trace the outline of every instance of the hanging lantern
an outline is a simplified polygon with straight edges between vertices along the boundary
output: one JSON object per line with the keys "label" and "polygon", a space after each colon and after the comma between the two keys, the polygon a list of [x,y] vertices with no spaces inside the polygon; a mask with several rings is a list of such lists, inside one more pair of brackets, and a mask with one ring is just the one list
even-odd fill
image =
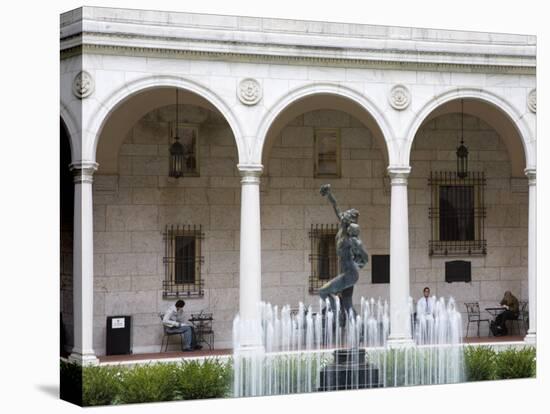
{"label": "hanging lantern", "polygon": [[464,117],[463,104],[463,100],[461,100],[462,107],[462,111],[461,116],[462,116],[461,129],[461,140],[460,144],[457,148],[456,154],[457,156],[457,174],[458,178],[463,179],[468,176],[468,150],[464,143]]}
{"label": "hanging lantern", "polygon": [[456,152],[457,156],[457,176],[462,179],[466,178],[468,175],[468,148],[464,145],[462,140],[460,147],[459,145]]}
{"label": "hanging lantern", "polygon": [[174,130],[174,143],[170,146],[169,151],[170,155],[169,164],[169,176],[171,177],[178,178],[183,177],[184,173],[185,163],[185,153],[184,146],[179,142],[178,129],[179,124],[178,115],[179,110],[178,95],[178,91],[176,88],[176,122]]}
{"label": "hanging lantern", "polygon": [[183,177],[184,163],[185,158],[183,145],[179,141],[179,139],[176,135],[175,141],[170,147],[169,152],[170,150],[169,175],[171,177],[178,178]]}

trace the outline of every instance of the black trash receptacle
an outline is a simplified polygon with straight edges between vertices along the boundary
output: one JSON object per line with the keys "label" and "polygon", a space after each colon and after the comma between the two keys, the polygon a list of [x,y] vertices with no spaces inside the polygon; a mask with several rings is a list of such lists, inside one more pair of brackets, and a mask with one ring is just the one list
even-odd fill
{"label": "black trash receptacle", "polygon": [[106,343],[106,355],[119,355],[130,354],[132,353],[131,334],[131,316],[107,316]]}

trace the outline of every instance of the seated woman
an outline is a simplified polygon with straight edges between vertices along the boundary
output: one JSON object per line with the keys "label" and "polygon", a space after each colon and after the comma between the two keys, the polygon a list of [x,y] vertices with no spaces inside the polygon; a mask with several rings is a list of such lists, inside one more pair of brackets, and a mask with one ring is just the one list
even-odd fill
{"label": "seated woman", "polygon": [[518,300],[510,291],[506,291],[503,298],[499,304],[503,306],[507,309],[501,313],[496,317],[495,322],[495,336],[504,336],[508,334],[506,324],[506,320],[514,320],[518,319],[519,313],[519,304]]}

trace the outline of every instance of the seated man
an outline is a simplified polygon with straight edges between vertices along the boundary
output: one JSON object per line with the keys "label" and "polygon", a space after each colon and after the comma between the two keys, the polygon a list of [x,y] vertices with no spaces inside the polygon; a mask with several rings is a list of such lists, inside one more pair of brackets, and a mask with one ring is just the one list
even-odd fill
{"label": "seated man", "polygon": [[416,323],[414,333],[415,331],[415,339],[418,344],[430,344],[434,342],[435,314],[435,297],[430,297],[430,290],[428,286],[423,289],[423,296],[417,301],[415,317]]}
{"label": "seated man", "polygon": [[416,315],[418,319],[422,314],[426,317],[434,317],[434,297],[430,297],[430,287],[425,287],[423,291],[423,297],[418,300],[416,310]]}
{"label": "seated man", "polygon": [[177,333],[181,333],[182,351],[191,351],[194,349],[200,349],[203,347],[196,344],[193,326],[185,321],[183,310],[185,303],[183,300],[178,300],[175,305],[169,308],[164,315],[163,320],[163,324],[167,327],[166,332],[172,334]]}
{"label": "seated man", "polygon": [[519,304],[518,300],[510,291],[506,291],[503,298],[500,303],[506,310],[505,310],[496,317],[495,322],[496,327],[495,336],[503,336],[507,335],[506,321],[518,319],[519,313]]}

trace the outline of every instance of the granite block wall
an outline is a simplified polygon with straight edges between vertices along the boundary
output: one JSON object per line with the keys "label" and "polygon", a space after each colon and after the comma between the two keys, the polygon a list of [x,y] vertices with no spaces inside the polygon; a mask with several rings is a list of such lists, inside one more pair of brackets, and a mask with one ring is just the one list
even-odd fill
{"label": "granite block wall", "polygon": [[[196,106],[181,105],[180,120],[200,125],[200,177],[188,177],[178,180],[168,177],[168,147],[170,143],[170,123],[175,117],[175,106],[167,106],[149,113],[130,129],[119,153],[119,173],[115,175],[96,174],[94,186],[94,325],[94,348],[99,355],[105,353],[105,325],[107,316],[119,313],[132,315],[134,326],[133,340],[134,352],[151,352],[160,349],[162,329],[158,315],[174,302],[162,299],[164,243],[161,234],[166,224],[201,224],[204,228],[202,277],[205,283],[205,297],[186,299],[188,312],[205,309],[215,314],[216,348],[230,347],[232,318],[238,312],[239,278],[240,181],[237,169],[237,152],[230,126],[216,113]],[[359,210],[363,241],[370,254],[389,254],[389,224],[390,191],[383,151],[371,132],[353,117],[340,111],[320,110],[301,115],[288,124],[273,141],[261,185],[262,256],[262,296],[265,301],[281,305],[288,303],[296,307],[299,301],[318,306],[318,297],[308,293],[310,241],[308,235],[311,225],[337,223],[333,210],[318,191],[321,184],[329,182],[342,209],[353,207]],[[527,182],[512,185],[507,151],[495,131],[477,117],[465,117],[465,142],[470,151],[471,170],[484,170],[487,177],[486,197],[487,217],[485,224],[488,252],[486,257],[462,258],[472,262],[472,282],[447,284],[444,280],[444,258],[432,258],[428,255],[430,190],[427,178],[431,170],[455,169],[456,137],[460,123],[456,114],[441,116],[425,124],[417,135],[413,146],[409,184],[409,216],[411,279],[411,294],[417,298],[426,284],[435,295],[454,296],[459,303],[477,299],[483,307],[497,302],[508,288],[521,299],[527,299]],[[342,177],[335,179],[313,178],[313,136],[315,127],[335,127],[341,130]],[[362,296],[389,298],[389,284],[371,284],[371,263],[362,270],[355,292],[356,303]]]}

